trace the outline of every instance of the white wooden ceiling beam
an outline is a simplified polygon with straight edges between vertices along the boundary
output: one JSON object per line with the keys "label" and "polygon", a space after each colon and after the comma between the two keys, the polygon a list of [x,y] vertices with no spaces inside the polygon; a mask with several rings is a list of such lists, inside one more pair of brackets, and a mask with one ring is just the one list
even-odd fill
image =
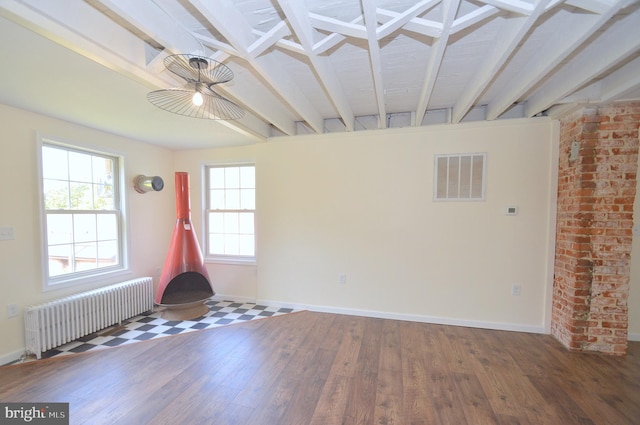
{"label": "white wooden ceiling beam", "polygon": [[[442,23],[420,18],[415,18],[415,17],[410,20],[402,27],[403,29],[434,38],[439,38],[442,34]],[[378,8],[377,10],[378,20],[383,23],[388,22],[400,16],[398,12],[391,11]]]}
{"label": "white wooden ceiling beam", "polygon": [[[144,52],[144,42],[130,32],[125,30],[98,11],[83,1],[75,0],[68,1],[67,7],[73,8],[76,13],[72,15],[65,13],[67,8],[62,8],[53,2],[39,2],[35,0],[8,0],[0,2],[0,8],[8,18],[53,41],[69,49],[111,69],[125,71],[139,80],[146,76],[144,69],[146,63]],[[118,50],[113,50],[114,44],[122,45]]]}
{"label": "white wooden ceiling beam", "polygon": [[382,65],[380,55],[380,49],[377,36],[378,24],[377,20],[374,0],[362,0],[362,4],[367,32],[370,65],[372,77],[374,84],[374,90],[378,112],[378,128],[387,128],[386,109],[384,98],[384,86],[382,74]]}
{"label": "white wooden ceiling beam", "polygon": [[[492,120],[496,119],[533,87],[545,78],[567,57],[577,50],[609,21],[623,6],[624,0],[618,0],[604,15],[581,16],[579,22],[570,23],[572,30],[566,39],[554,39],[540,50],[540,54],[531,57],[521,73],[502,85],[500,93],[487,106],[487,119]],[[589,21],[586,25],[580,21]]]}
{"label": "white wooden ceiling beam", "polygon": [[[594,83],[582,89],[563,99],[546,111],[547,115],[553,119],[560,119],[564,116],[571,113],[576,110],[591,104],[603,104],[617,100],[624,100],[625,94],[640,90],[640,56],[618,70],[610,74],[605,78]],[[631,98],[627,100],[639,100]]]}
{"label": "white wooden ceiling beam", "polygon": [[265,51],[275,44],[281,39],[290,34],[289,29],[285,21],[281,21],[270,30],[251,44],[247,49],[248,52],[251,56],[256,57],[260,55]]}
{"label": "white wooden ceiling beam", "polygon": [[377,30],[377,41],[387,36],[401,28],[414,18],[417,17],[441,2],[441,0],[422,0],[411,7],[404,12],[400,13],[395,17],[381,26]]}
{"label": "white wooden ceiling beam", "polygon": [[355,117],[344,91],[337,77],[328,57],[316,55],[313,51],[313,28],[310,23],[309,14],[304,3],[296,0],[277,0],[289,23],[299,41],[305,50],[308,58],[326,93],[340,116],[348,131],[353,131],[354,127]]}
{"label": "white wooden ceiling beam", "polygon": [[443,27],[442,36],[436,40],[432,47],[426,74],[420,94],[416,110],[414,125],[420,126],[424,118],[442,62],[447,45],[450,33],[450,29],[455,19],[460,2],[460,0],[443,0],[442,4],[443,8]]}
{"label": "white wooden ceiling beam", "polygon": [[[306,53],[304,49],[300,44],[287,39],[280,39],[275,42],[275,46],[293,53],[301,55],[306,56]],[[260,38],[265,36],[267,33],[255,29],[251,29],[253,34]]]}
{"label": "white wooden ceiling beam", "polygon": [[182,53],[189,54],[204,55],[203,46],[189,33],[177,24],[175,20],[158,7],[152,2],[132,2],[128,0],[94,0],[114,12],[128,22],[161,44],[167,49],[175,53]]}
{"label": "white wooden ceiling beam", "polygon": [[640,10],[637,9],[615,22],[603,33],[598,36],[591,44],[586,47],[564,66],[527,100],[525,107],[525,116],[531,117],[545,110],[563,98],[586,84],[590,81],[638,52],[638,44],[636,40],[640,40]]}
{"label": "white wooden ceiling beam", "polygon": [[628,93],[640,90],[640,57],[636,58],[618,70],[609,75],[601,81],[601,101],[606,103],[618,98],[623,97]]}
{"label": "white wooden ceiling beam", "polygon": [[357,24],[341,21],[337,19],[309,12],[308,14],[309,20],[312,26],[318,29],[341,34],[351,37],[362,39],[367,39],[367,32],[364,26]]}
{"label": "white wooden ceiling beam", "polygon": [[499,13],[500,9],[490,5],[485,5],[481,7],[456,19],[453,23],[451,29],[451,34],[454,34],[465,29],[466,29]]}
{"label": "white wooden ceiling beam", "polygon": [[[269,86],[275,95],[287,102],[289,106],[305,120],[314,131],[322,133],[323,129],[323,119],[317,110],[309,101],[295,84],[286,69],[271,56],[254,57],[249,51],[249,47],[255,42],[255,36],[251,28],[245,20],[240,11],[229,1],[219,1],[214,5],[209,2],[200,0],[189,0],[218,31],[224,36],[235,49],[239,51],[251,66]],[[296,133],[295,126],[295,120],[290,118],[286,114],[274,115],[278,108],[272,104],[272,108],[262,111],[263,116],[286,134],[292,135]]]}
{"label": "white wooden ceiling beam", "polygon": [[483,3],[494,6],[498,8],[518,14],[523,15],[528,15],[534,10],[534,5],[520,0],[478,0]]}
{"label": "white wooden ceiling beam", "polygon": [[610,2],[606,2],[598,0],[566,0],[565,3],[569,5],[577,7],[586,11],[598,14],[602,14],[606,13],[611,6]]}
{"label": "white wooden ceiling beam", "polygon": [[486,88],[496,77],[506,62],[513,53],[535,23],[545,11],[545,8],[549,0],[539,0],[531,14],[525,17],[514,17],[507,19],[500,33],[495,39],[494,46],[490,54],[486,56],[483,63],[479,69],[474,72],[473,76],[469,83],[466,87],[461,98],[457,101],[453,107],[452,116],[452,123],[459,123],[472,107],[474,103]]}
{"label": "white wooden ceiling beam", "polygon": [[[343,35],[338,33],[331,33],[313,45],[313,52],[317,55],[321,54],[335,46],[347,38]],[[363,16],[359,16],[349,22],[352,24],[362,24],[363,20]]]}
{"label": "white wooden ceiling beam", "polygon": [[193,36],[201,42],[207,44],[210,48],[227,54],[227,56],[242,57],[242,54],[237,50],[228,44],[209,36],[204,35],[197,33],[193,33]]}

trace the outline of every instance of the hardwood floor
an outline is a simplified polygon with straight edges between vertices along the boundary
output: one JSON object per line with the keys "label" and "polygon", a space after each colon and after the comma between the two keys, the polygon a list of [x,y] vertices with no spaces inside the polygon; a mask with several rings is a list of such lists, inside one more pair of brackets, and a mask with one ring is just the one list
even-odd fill
{"label": "hardwood floor", "polygon": [[640,420],[640,343],[631,343],[626,358],[568,352],[552,336],[485,330],[311,312],[303,312],[143,342],[110,349],[16,365],[0,367],[0,402],[69,402],[71,424],[176,424],[303,425],[398,424],[403,425],[460,424],[637,424]]}

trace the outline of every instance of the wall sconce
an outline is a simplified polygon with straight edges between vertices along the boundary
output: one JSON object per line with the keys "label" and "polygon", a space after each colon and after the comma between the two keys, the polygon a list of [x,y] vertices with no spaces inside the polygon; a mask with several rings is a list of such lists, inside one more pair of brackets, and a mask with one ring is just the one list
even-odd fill
{"label": "wall sconce", "polygon": [[143,194],[150,191],[160,191],[164,188],[164,183],[162,178],[158,176],[152,176],[138,175],[134,180],[134,189],[139,193]]}

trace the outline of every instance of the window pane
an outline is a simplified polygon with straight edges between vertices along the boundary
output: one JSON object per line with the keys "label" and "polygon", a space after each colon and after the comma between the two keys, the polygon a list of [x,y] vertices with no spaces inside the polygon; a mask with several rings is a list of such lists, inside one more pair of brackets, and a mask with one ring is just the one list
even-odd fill
{"label": "window pane", "polygon": [[98,263],[98,267],[107,267],[115,265],[119,263],[119,251],[117,241],[105,241],[98,243],[98,251],[97,255]]}
{"label": "window pane", "polygon": [[83,243],[81,244],[75,244],[74,247],[74,271],[84,271],[94,269],[97,267],[97,248],[95,243]]}
{"label": "window pane", "polygon": [[117,215],[113,214],[97,214],[97,240],[101,241],[112,240],[118,240],[118,219]]}
{"label": "window pane", "polygon": [[84,183],[78,183],[70,182],[70,209],[76,209],[89,210],[93,209],[93,200],[92,185]]}
{"label": "window pane", "polygon": [[244,234],[253,235],[254,231],[254,213],[240,213],[239,216],[239,233]]}
{"label": "window pane", "polygon": [[219,190],[215,189],[217,190],[211,190],[210,193],[210,208],[213,209],[224,209],[225,207],[225,191],[223,190]]}
{"label": "window pane", "polygon": [[224,233],[224,213],[209,213],[209,233]]}
{"label": "window pane", "polygon": [[82,242],[95,241],[97,240],[96,229],[96,216],[93,214],[74,214],[73,220],[74,232],[74,242]]}
{"label": "window pane", "polygon": [[224,168],[209,168],[209,187],[212,189],[224,189],[225,185],[225,172]]}
{"label": "window pane", "polygon": [[42,156],[43,178],[49,179],[68,180],[68,166],[67,151],[46,146],[42,147]]}
{"label": "window pane", "polygon": [[92,209],[105,210],[111,210],[115,209],[114,204],[115,206],[112,188],[111,186],[103,184],[93,184],[94,190],[94,197],[95,203]]}
{"label": "window pane", "polygon": [[224,249],[224,234],[209,234],[209,254],[225,254]]}
{"label": "window pane", "polygon": [[240,209],[240,190],[234,189],[232,190],[226,190],[225,195],[225,209]]}
{"label": "window pane", "polygon": [[93,181],[92,176],[93,176],[92,167],[92,156],[87,154],[70,151],[69,154],[69,179],[72,181],[89,183]]}
{"label": "window pane", "polygon": [[67,245],[48,246],[48,262],[49,276],[58,276],[63,274],[72,272],[70,266],[72,259],[72,255],[71,255],[73,246],[69,244]]}
{"label": "window pane", "polygon": [[255,167],[240,167],[240,182],[242,188],[255,188]]}
{"label": "window pane", "polygon": [[238,213],[224,213],[224,232],[227,233],[237,234],[239,230],[239,222]]}
{"label": "window pane", "polygon": [[52,210],[65,209],[69,208],[69,185],[67,181],[51,180],[44,179],[43,182],[44,199],[45,209]]}
{"label": "window pane", "polygon": [[239,235],[239,255],[254,255],[255,250],[254,243],[254,237],[246,235]]}
{"label": "window pane", "polygon": [[242,189],[240,192],[241,199],[240,200],[240,209],[251,209],[251,210],[255,209],[255,189]]}
{"label": "window pane", "polygon": [[72,243],[73,226],[72,225],[72,215],[68,214],[47,214],[47,235],[48,245],[56,245]]}
{"label": "window pane", "polygon": [[240,171],[239,167],[229,167],[225,169],[225,186],[228,190],[230,188],[235,189],[240,188]]}
{"label": "window pane", "polygon": [[224,238],[225,248],[224,253],[228,255],[239,255],[239,236],[236,234],[227,234]]}
{"label": "window pane", "polygon": [[93,179],[91,180],[95,183],[112,185],[113,181],[113,160],[111,159],[99,156],[93,156],[92,159]]}

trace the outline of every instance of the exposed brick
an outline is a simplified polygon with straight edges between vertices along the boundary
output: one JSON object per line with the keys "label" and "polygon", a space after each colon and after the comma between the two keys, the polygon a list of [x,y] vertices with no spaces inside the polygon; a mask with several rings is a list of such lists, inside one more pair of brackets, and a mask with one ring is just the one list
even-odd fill
{"label": "exposed brick", "polygon": [[[628,320],[628,297],[630,273],[629,262],[632,242],[633,212],[637,183],[640,116],[640,102],[586,108],[562,119],[559,148],[562,155],[559,163],[555,274],[552,307],[552,334],[570,350],[597,351],[617,355],[625,355]],[[579,158],[569,163],[568,156],[573,140],[580,143]]]}

